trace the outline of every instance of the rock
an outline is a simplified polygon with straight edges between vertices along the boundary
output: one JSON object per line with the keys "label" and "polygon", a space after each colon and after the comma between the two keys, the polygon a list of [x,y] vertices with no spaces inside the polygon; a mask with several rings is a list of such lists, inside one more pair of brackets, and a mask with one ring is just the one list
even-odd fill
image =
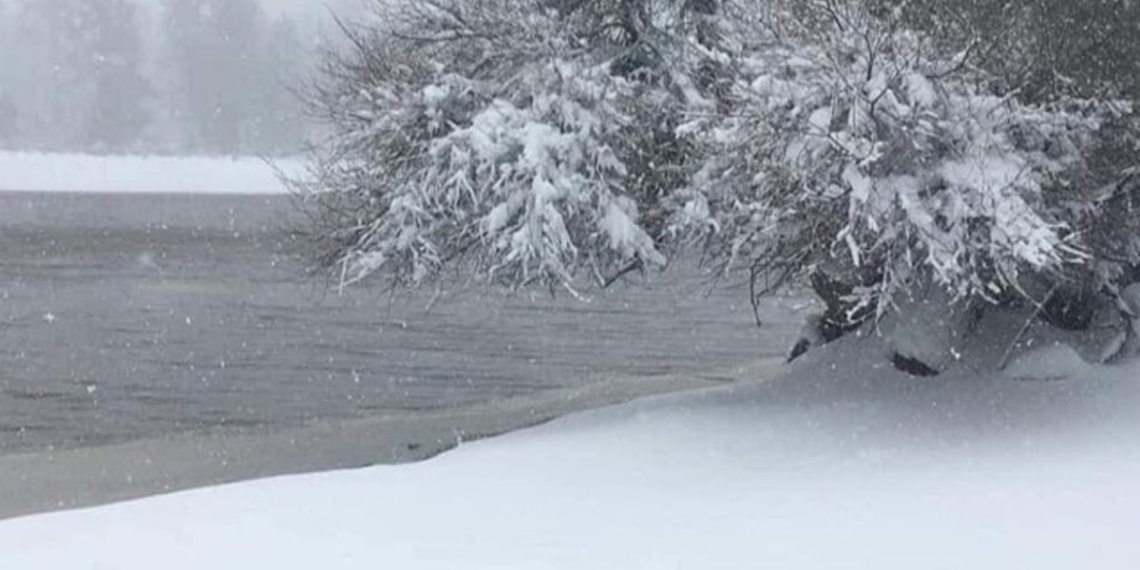
{"label": "rock", "polygon": [[875,305],[858,306],[852,298],[857,286],[863,287],[875,284],[877,277],[856,272],[852,275],[841,275],[834,271],[816,268],[810,276],[811,285],[813,290],[825,306],[825,312],[819,319],[817,327],[826,342],[831,342],[856,329],[869,320],[875,314]]}
{"label": "rock", "polygon": [[1115,363],[1134,358],[1140,355],[1140,283],[1134,283],[1120,291],[1117,300],[1117,307],[1120,312],[1123,323],[1122,331],[1110,344],[1106,349],[1103,356],[1103,361],[1107,363]]}
{"label": "rock", "polygon": [[936,375],[947,368],[955,357],[955,348],[960,338],[970,330],[972,321],[977,315],[967,303],[954,303],[950,295],[939,286],[931,284],[916,291],[912,294],[895,299],[895,309],[880,321],[878,329],[883,337],[896,368],[908,373],[921,376]]}
{"label": "rock", "polygon": [[1091,288],[1073,287],[1063,287],[1057,289],[1046,302],[1040,315],[1042,320],[1054,326],[1064,330],[1077,331],[1084,331],[1089,329],[1097,312],[1099,301],[1098,295]]}
{"label": "rock", "polygon": [[852,299],[856,286],[865,287],[873,285],[879,277],[868,270],[843,271],[818,267],[809,275],[812,289],[825,306],[823,314],[812,315],[807,318],[799,337],[790,352],[788,362],[794,361],[812,348],[824,345],[838,339],[862,326],[874,316],[876,307],[872,304],[859,306]]}
{"label": "rock", "polygon": [[919,360],[896,353],[892,353],[892,363],[896,369],[908,374],[915,376],[929,377],[938,375],[942,372],[931,367]]}
{"label": "rock", "polygon": [[1082,376],[1090,370],[1090,366],[1071,345],[1063,343],[1057,343],[1029,352],[1019,357],[1003,370],[1003,374],[1014,379],[1025,381],[1055,381]]}
{"label": "rock", "polygon": [[796,342],[790,352],[787,362],[792,362],[810,350],[811,348],[820,346],[830,341],[832,339],[826,339],[820,328],[822,316],[813,314],[807,317]]}

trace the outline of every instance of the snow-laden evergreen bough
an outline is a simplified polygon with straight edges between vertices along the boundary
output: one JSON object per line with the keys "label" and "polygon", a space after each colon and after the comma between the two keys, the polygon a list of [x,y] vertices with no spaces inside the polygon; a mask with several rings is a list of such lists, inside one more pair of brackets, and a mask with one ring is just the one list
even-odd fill
{"label": "snow-laden evergreen bough", "polygon": [[699,243],[724,269],[750,268],[754,279],[773,286],[827,272],[843,310],[828,317],[841,326],[888,313],[898,295],[937,286],[959,302],[1022,297],[1041,304],[1049,284],[1072,283],[1095,291],[1119,281],[1140,259],[1134,211],[1138,185],[1126,183],[1125,163],[1097,160],[1110,146],[1115,156],[1135,157],[1130,111],[1124,102],[1065,100],[1044,107],[1022,104],[1013,93],[995,93],[970,65],[970,51],[943,54],[890,19],[874,18],[856,2],[695,2],[691,0],[416,0],[383,10],[386,25],[351,32],[355,50],[331,62],[317,105],[335,130],[302,185],[314,207],[316,254],[346,284],[380,273],[397,285],[414,286],[438,279],[448,270],[514,286],[545,282],[575,290],[592,283],[604,285],[631,268],[663,266],[679,245]]}

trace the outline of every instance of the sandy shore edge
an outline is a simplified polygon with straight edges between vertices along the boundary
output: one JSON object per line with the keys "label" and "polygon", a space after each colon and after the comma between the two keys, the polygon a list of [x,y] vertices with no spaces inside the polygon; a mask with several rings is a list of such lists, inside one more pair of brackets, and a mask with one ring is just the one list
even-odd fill
{"label": "sandy shore edge", "polygon": [[598,378],[579,387],[445,411],[388,415],[361,419],[319,422],[300,428],[261,432],[249,431],[183,435],[100,447],[6,456],[0,457],[0,519],[59,510],[76,509],[207,486],[275,476],[417,461],[432,457],[461,443],[539,424],[567,414],[617,404],[645,397],[720,386],[737,381],[757,382],[770,380],[778,374],[782,360],[766,357],[749,363],[693,374]]}

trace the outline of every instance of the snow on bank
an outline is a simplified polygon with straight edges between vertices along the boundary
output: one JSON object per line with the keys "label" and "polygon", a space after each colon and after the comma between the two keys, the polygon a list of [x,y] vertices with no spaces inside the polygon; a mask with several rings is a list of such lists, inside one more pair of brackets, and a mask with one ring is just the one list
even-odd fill
{"label": "snow on bank", "polygon": [[296,160],[280,160],[273,166],[258,158],[171,157],[161,156],[98,156],[74,154],[48,154],[17,152],[0,152],[0,191],[56,191],[79,192],[271,194],[288,192],[277,176],[274,166],[288,173],[299,173],[301,166]]}
{"label": "snow on bank", "polygon": [[425,463],[273,479],[189,492],[84,511],[37,516],[0,523],[4,568],[229,569],[389,568],[394,569],[593,569],[908,568],[1133,568],[1140,559],[1140,420],[1140,365],[1118,368],[1089,367],[1083,377],[1060,381],[1023,381],[965,370],[936,380],[904,377],[886,366],[873,376],[857,375],[835,363],[860,361],[864,346],[844,342],[809,356],[781,381],[673,396],[582,414],[541,427],[469,445]]}

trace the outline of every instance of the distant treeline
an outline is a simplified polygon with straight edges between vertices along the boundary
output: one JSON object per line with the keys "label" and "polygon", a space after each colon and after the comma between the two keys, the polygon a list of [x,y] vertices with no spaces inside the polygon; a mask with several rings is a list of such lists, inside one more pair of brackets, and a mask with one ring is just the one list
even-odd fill
{"label": "distant treeline", "polygon": [[165,0],[145,3],[128,0],[0,0],[0,113],[0,148],[109,153],[142,152],[229,154],[282,154],[298,151],[310,130],[295,90],[304,84],[313,66],[318,34],[315,23],[264,12],[258,0]]}

